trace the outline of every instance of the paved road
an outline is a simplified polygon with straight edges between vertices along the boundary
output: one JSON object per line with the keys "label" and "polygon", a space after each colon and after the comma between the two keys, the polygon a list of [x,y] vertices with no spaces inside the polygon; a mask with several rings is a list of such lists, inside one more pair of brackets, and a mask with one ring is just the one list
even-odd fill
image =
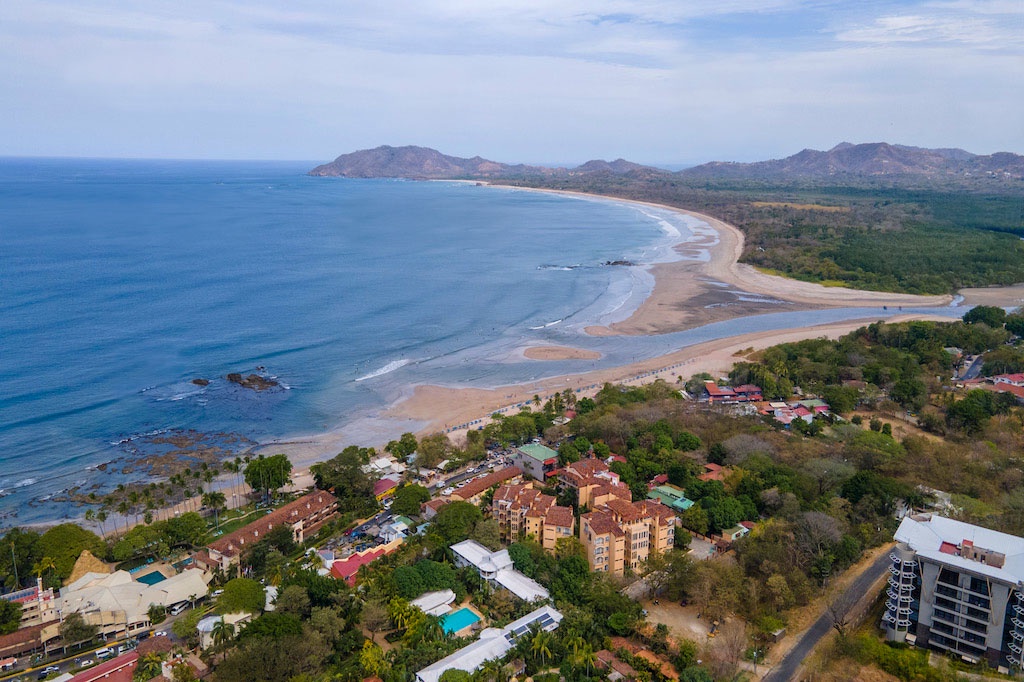
{"label": "paved road", "polygon": [[[796,644],[772,669],[763,679],[763,682],[788,682],[796,679],[798,669],[824,636],[832,629],[832,616],[826,612],[805,632]],[[886,571],[891,562],[889,552],[885,552],[856,579],[844,593],[852,597],[846,601],[850,604],[857,604],[870,588]]]}

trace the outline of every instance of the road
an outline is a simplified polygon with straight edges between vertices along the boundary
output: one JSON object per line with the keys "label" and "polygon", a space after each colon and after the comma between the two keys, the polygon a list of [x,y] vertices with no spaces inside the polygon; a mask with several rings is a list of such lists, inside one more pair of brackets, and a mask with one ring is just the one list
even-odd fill
{"label": "road", "polygon": [[[797,679],[796,675],[801,665],[808,657],[822,639],[832,628],[832,617],[826,611],[810,628],[804,632],[800,639],[763,678],[763,682],[786,682]],[[843,599],[846,604],[857,605],[875,582],[885,574],[891,562],[888,552],[883,552],[876,561],[851,583],[844,593],[849,598]]]}

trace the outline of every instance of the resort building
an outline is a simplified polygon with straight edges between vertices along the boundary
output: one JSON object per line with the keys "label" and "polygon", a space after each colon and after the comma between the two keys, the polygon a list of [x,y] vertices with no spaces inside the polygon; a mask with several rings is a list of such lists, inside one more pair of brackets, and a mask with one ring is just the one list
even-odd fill
{"label": "resort building", "polygon": [[592,570],[622,575],[625,570],[637,571],[652,553],[661,553],[673,546],[675,529],[675,514],[669,507],[651,500],[634,503],[614,498],[580,517],[580,539],[585,547],[588,561]]}
{"label": "resort building", "polygon": [[444,590],[428,592],[409,602],[409,605],[418,608],[428,615],[443,616],[451,611],[451,606],[454,602],[456,598],[455,592],[449,589]]}
{"label": "resort building", "polygon": [[322,491],[314,491],[209,544],[206,550],[197,553],[194,557],[197,565],[206,569],[219,568],[227,573],[232,567],[238,565],[241,555],[276,526],[283,524],[289,524],[295,542],[300,543],[317,532],[322,526],[337,515],[337,500],[333,494]]}
{"label": "resort building", "polygon": [[416,677],[417,682],[439,682],[440,677],[446,670],[457,669],[471,674],[477,670],[487,661],[501,659],[511,651],[520,637],[530,634],[534,628],[550,632],[557,628],[562,619],[562,613],[549,606],[543,606],[501,629],[489,628],[482,631],[479,638],[469,645],[417,672]]}
{"label": "resort building", "polygon": [[[65,617],[72,612],[80,613],[87,624],[98,626],[98,634],[105,636],[130,636],[150,627],[149,607],[154,604],[166,607],[193,602],[206,596],[208,591],[208,583],[212,576],[198,569],[188,569],[177,575],[149,584],[135,580],[130,573],[122,570],[107,574],[89,573],[62,589],[56,601],[56,610]],[[43,632],[43,640],[48,640],[52,633]],[[53,624],[52,636],[56,636],[57,624]]]}
{"label": "resort building", "polygon": [[557,468],[558,460],[558,452],[538,443],[534,443],[521,446],[515,449],[511,456],[512,463],[534,479],[544,482],[548,474]]}
{"label": "resort building", "polygon": [[495,486],[504,483],[515,483],[521,481],[523,470],[514,466],[510,466],[470,480],[463,487],[455,489],[448,497],[453,501],[465,501],[477,505],[486,491]]}
{"label": "resort building", "polygon": [[631,497],[628,486],[621,482],[618,474],[612,472],[606,462],[597,458],[586,458],[570,464],[557,471],[558,485],[564,489],[570,489],[575,491],[577,496],[577,503],[580,508],[591,508],[596,506],[594,498],[609,495],[621,497],[628,501]]}
{"label": "resort building", "polygon": [[905,516],[894,536],[898,544],[890,555],[886,608],[881,624],[889,640],[900,641],[958,656],[971,663],[983,661],[994,667],[1021,668],[1024,641],[1024,539],[932,514]]}
{"label": "resort building", "polygon": [[467,540],[450,546],[454,559],[455,566],[460,568],[470,566],[474,567],[482,578],[490,584],[504,588],[523,601],[529,602],[549,599],[549,593],[543,586],[516,570],[507,550],[493,552],[474,540]]}
{"label": "resort building", "polygon": [[574,536],[575,530],[575,519],[572,508],[555,504],[556,500],[554,496],[543,494],[528,483],[519,485],[504,485],[498,488],[493,497],[490,512],[491,517],[498,522],[502,540],[508,542],[514,541],[530,536],[542,544],[545,550],[553,551],[558,538]]}

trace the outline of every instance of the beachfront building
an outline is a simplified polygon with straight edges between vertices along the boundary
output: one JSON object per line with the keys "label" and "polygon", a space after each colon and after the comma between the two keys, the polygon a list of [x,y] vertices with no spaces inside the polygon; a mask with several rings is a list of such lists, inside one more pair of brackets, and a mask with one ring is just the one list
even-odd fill
{"label": "beachfront building", "polygon": [[886,608],[881,625],[890,641],[902,641],[957,656],[971,663],[985,661],[992,666],[1021,668],[1024,649],[1024,538],[1014,536],[932,514],[905,516],[894,536],[898,544],[890,555]]}
{"label": "beachfront building", "polygon": [[243,527],[209,544],[206,549],[194,554],[194,560],[199,567],[210,570],[218,567],[226,573],[233,567],[238,565],[242,554],[275,527],[284,524],[290,526],[294,542],[301,543],[313,535],[326,523],[337,515],[337,500],[333,494],[322,491],[314,491],[297,499]]}
{"label": "beachfront building", "polygon": [[491,518],[498,522],[501,539],[507,543],[531,536],[547,550],[552,552],[558,539],[573,536],[575,532],[575,519],[572,508],[556,505],[556,498],[542,493],[533,487],[532,483],[517,485],[503,485],[496,490],[492,500],[490,511]]}
{"label": "beachfront building", "polygon": [[712,404],[734,404],[756,402],[761,402],[763,397],[761,388],[755,385],[748,384],[735,387],[719,386],[713,381],[705,381],[699,400]]}
{"label": "beachfront building", "polygon": [[[181,573],[152,584],[136,581],[129,572],[121,570],[110,573],[88,573],[60,590],[60,595],[56,600],[55,608],[63,618],[74,612],[80,613],[86,623],[97,626],[99,634],[105,636],[131,636],[151,626],[148,612],[151,605],[160,605],[168,608],[178,604],[192,603],[206,596],[211,575],[199,569],[187,569]],[[50,633],[43,633],[45,642]],[[56,623],[52,634],[56,637]]]}
{"label": "beachfront building", "polygon": [[519,638],[530,633],[535,629],[551,632],[557,628],[562,619],[562,614],[551,606],[543,606],[500,629],[488,628],[482,631],[479,638],[469,645],[417,672],[416,677],[417,682],[439,682],[441,675],[447,670],[461,670],[471,674],[480,668],[486,661],[503,659],[514,648]]}
{"label": "beachfront building", "polygon": [[580,516],[580,539],[585,548],[588,561],[592,570],[621,575],[627,570],[637,571],[652,553],[662,553],[673,546],[676,520],[673,510],[661,503],[649,499],[635,503],[620,499],[613,499]]}
{"label": "beachfront building", "polygon": [[619,475],[609,469],[609,465],[604,461],[598,458],[586,458],[570,464],[557,471],[558,484],[560,488],[573,490],[576,494],[578,507],[583,508],[596,506],[595,498],[604,498],[610,496],[617,496],[629,500],[631,496],[628,486],[621,482]]}
{"label": "beachfront building", "polygon": [[548,474],[557,468],[558,460],[558,452],[538,443],[532,443],[518,447],[514,450],[511,456],[512,463],[534,479],[544,482]]}
{"label": "beachfront building", "polygon": [[543,586],[516,570],[507,550],[493,552],[474,540],[465,540],[450,547],[454,557],[455,566],[460,568],[471,566],[477,570],[481,578],[493,586],[503,587],[520,599],[527,602],[549,599],[549,593]]}

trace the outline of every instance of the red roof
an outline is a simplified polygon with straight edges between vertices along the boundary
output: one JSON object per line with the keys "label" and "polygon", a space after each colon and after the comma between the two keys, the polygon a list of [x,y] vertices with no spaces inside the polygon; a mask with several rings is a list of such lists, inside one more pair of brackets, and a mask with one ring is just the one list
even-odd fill
{"label": "red roof", "polygon": [[125,654],[109,660],[78,674],[71,678],[70,682],[91,682],[99,680],[106,682],[131,682],[139,656],[138,652],[132,651]]}
{"label": "red roof", "polygon": [[721,387],[712,381],[707,381],[704,383],[705,391],[711,396],[731,396],[735,395],[735,391],[730,387]]}
{"label": "red roof", "polygon": [[379,496],[397,487],[399,481],[394,479],[382,478],[374,483],[374,495]]}
{"label": "red roof", "polygon": [[943,553],[954,555],[958,555],[958,550],[957,546],[947,541],[943,541],[940,546],[939,551]]}
{"label": "red roof", "polygon": [[522,470],[517,467],[510,466],[475,479],[469,482],[464,486],[456,490],[449,496],[461,500],[467,500],[485,491],[494,486],[522,475]]}
{"label": "red roof", "polygon": [[209,544],[208,547],[226,556],[240,555],[246,542],[255,543],[276,525],[283,523],[293,525],[311,518],[329,508],[337,506],[337,499],[333,494],[322,491],[314,491],[296,500]]}
{"label": "red roof", "polygon": [[388,553],[382,546],[359,553],[354,554],[345,559],[335,561],[332,565],[331,569],[331,573],[334,578],[344,580],[350,585],[354,585],[356,574],[361,566],[369,564]]}
{"label": "red roof", "polygon": [[811,415],[811,411],[802,405],[799,405],[792,410],[794,414],[801,417]]}

